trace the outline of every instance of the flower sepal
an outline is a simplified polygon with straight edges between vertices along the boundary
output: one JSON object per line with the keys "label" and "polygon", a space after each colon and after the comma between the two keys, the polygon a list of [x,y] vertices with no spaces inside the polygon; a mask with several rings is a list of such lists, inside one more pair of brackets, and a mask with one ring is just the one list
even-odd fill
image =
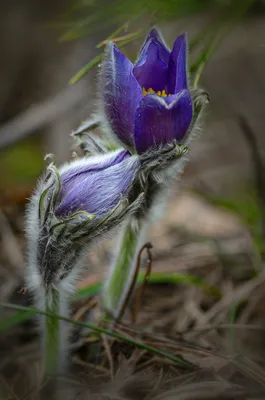
{"label": "flower sepal", "polygon": [[172,165],[178,162],[189,150],[184,144],[179,144],[175,141],[169,143],[154,150],[149,150],[151,151],[145,153],[140,156],[141,164],[146,172],[150,172],[153,170],[157,170],[157,171],[166,169]]}

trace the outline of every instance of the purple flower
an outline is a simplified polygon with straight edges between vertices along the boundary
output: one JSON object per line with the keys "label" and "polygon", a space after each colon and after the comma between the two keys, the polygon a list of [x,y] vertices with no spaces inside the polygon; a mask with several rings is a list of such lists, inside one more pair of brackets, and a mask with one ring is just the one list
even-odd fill
{"label": "purple flower", "polygon": [[117,151],[93,157],[84,157],[71,162],[57,169],[53,163],[48,167],[46,175],[41,179],[28,207],[26,228],[28,239],[29,256],[28,260],[33,281],[32,286],[38,287],[42,284],[48,289],[55,287],[63,280],[66,285],[74,279],[78,270],[82,267],[88,246],[92,244],[94,240],[109,232],[123,221],[128,215],[133,214],[142,206],[144,199],[144,194],[141,188],[134,187],[140,165],[138,157],[126,151]]}
{"label": "purple flower", "polygon": [[59,170],[61,182],[61,186],[57,203],[55,209],[55,215],[60,218],[71,216],[73,213],[83,211],[94,214],[96,219],[99,219],[116,207],[121,199],[121,196],[126,197],[128,193],[136,173],[138,162],[136,158],[127,151],[117,151],[106,155],[80,159],[66,165]]}
{"label": "purple flower", "polygon": [[138,59],[134,65],[123,55],[113,43],[109,43],[105,61],[102,68],[102,87],[101,91],[104,113],[114,134],[129,148],[134,148],[140,154],[175,140],[180,144],[190,125],[193,114],[193,107],[191,97],[188,89],[187,68],[187,38],[184,34],[176,38],[172,52],[167,48],[157,30],[153,28],[150,32],[141,49]]}

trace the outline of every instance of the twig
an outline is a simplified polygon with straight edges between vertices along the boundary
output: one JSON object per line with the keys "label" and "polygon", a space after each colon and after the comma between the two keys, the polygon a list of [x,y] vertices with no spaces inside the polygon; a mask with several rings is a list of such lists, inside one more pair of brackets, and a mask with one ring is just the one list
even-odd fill
{"label": "twig", "polygon": [[119,314],[117,320],[118,321],[122,318],[126,310],[128,304],[132,295],[136,283],[140,268],[141,262],[141,258],[143,251],[147,248],[152,248],[152,247],[151,243],[145,243],[141,248],[138,253],[136,262],[136,266],[131,284],[128,292]]}
{"label": "twig", "polygon": [[262,158],[258,146],[255,133],[248,122],[245,116],[239,115],[238,117],[238,121],[245,139],[248,145],[249,149],[251,153],[254,173],[255,180],[257,193],[259,198],[259,203],[262,217],[261,224],[263,238],[262,249],[262,254],[264,257],[265,251],[265,170]]}
{"label": "twig", "polygon": [[73,319],[78,320],[79,320],[89,311],[93,309],[98,305],[98,301],[94,298],[90,299],[82,306],[82,307],[78,309],[76,313],[74,314]]}
{"label": "twig", "polygon": [[240,357],[240,356],[236,358],[238,359],[233,360],[233,362],[241,372],[242,372],[247,376],[253,379],[263,386],[265,385],[265,379],[264,370],[260,367],[254,362],[248,358],[246,357]]}
{"label": "twig", "polygon": [[[139,30],[135,32],[129,34],[117,37],[113,37],[111,40],[113,41],[111,42],[117,43],[133,38],[136,36],[137,36],[142,33],[142,29]],[[109,40],[110,39],[105,39],[97,45],[97,48],[100,48],[108,44]]]}
{"label": "twig", "polygon": [[33,391],[37,389],[39,391],[45,387],[46,386],[47,386],[50,381],[50,378],[45,378],[47,379],[43,380],[42,384],[37,386],[32,386],[23,396],[18,399],[21,400],[25,400],[28,396],[32,394]]}
{"label": "twig", "polygon": [[101,372],[102,372],[107,375],[109,375],[109,371],[105,368],[100,365],[94,364],[84,361],[80,359],[76,356],[73,356],[72,359],[73,363],[81,366],[87,368]]}
{"label": "twig", "polygon": [[[15,400],[20,400],[19,396],[17,396],[17,395],[13,390],[8,383],[1,374],[0,376],[0,383],[2,382],[3,385],[12,397],[10,398],[13,398]],[[2,390],[1,389],[1,394],[3,394]]]}
{"label": "twig", "polygon": [[110,375],[112,382],[114,379],[114,365],[111,350],[111,348],[109,344],[108,339],[106,336],[107,335],[102,334],[101,336],[104,348],[105,348],[107,358],[109,363],[110,371]]}
{"label": "twig", "polygon": [[244,298],[249,298],[250,294],[265,282],[265,271],[263,270],[257,277],[243,284],[235,290],[232,294],[230,293],[224,297],[218,302],[207,312],[203,315],[200,322],[197,326],[205,325],[216,318],[217,320],[221,317],[224,312],[227,312],[230,307],[234,304],[240,302]]}
{"label": "twig", "polygon": [[147,247],[147,244],[145,248],[146,249],[148,256],[146,267],[146,271],[143,282],[142,283],[137,294],[136,299],[135,305],[134,309],[132,313],[132,322],[135,323],[136,321],[136,317],[141,307],[141,301],[143,297],[144,291],[148,282],[149,278],[151,274],[152,266],[152,255],[151,250],[152,246],[149,242]]}

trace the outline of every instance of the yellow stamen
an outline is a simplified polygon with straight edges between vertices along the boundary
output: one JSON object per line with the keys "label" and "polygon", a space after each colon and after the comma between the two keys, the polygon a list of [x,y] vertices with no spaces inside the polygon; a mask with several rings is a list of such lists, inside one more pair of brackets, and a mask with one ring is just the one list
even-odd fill
{"label": "yellow stamen", "polygon": [[144,96],[148,94],[153,94],[156,92],[151,88],[147,89],[147,90],[144,88],[142,88],[142,91]]}
{"label": "yellow stamen", "polygon": [[142,88],[143,95],[145,96],[149,94],[158,94],[156,95],[163,97],[167,97],[171,95],[169,93],[168,95],[164,89],[161,92],[160,90],[156,92],[151,88],[145,89],[146,88]]}

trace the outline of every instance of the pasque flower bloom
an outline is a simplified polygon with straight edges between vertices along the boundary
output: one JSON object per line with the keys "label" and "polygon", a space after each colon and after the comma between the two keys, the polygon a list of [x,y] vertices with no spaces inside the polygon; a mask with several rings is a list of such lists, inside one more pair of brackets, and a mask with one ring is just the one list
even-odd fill
{"label": "pasque flower bloom", "polygon": [[101,218],[118,204],[122,196],[126,197],[135,175],[138,163],[136,159],[130,155],[129,151],[117,151],[105,155],[96,157],[79,159],[63,166],[59,171],[61,180],[61,187],[57,203],[55,209],[55,215],[59,218],[65,217],[80,211],[85,211],[94,215],[97,220]]}
{"label": "pasque flower bloom", "polygon": [[167,48],[157,30],[153,28],[150,32],[142,47],[138,58],[134,66],[118,49],[115,44],[109,43],[101,74],[101,95],[104,114],[114,134],[129,148],[134,148],[139,155],[151,149],[156,148],[173,141],[181,143],[191,123],[193,114],[193,105],[188,87],[187,70],[187,39],[185,34],[177,37],[171,52]]}
{"label": "pasque flower bloom", "polygon": [[139,161],[137,156],[133,156],[127,151],[117,151],[94,157],[85,157],[71,162],[58,169],[52,164],[48,167],[47,175],[40,181],[35,194],[32,198],[29,207],[26,227],[29,244],[29,253],[30,285],[37,287],[43,283],[46,288],[54,287],[62,281],[66,280],[69,276],[73,277],[73,270],[77,269],[87,251],[88,244],[94,239],[118,225],[130,212],[134,212],[141,204],[141,192],[131,193],[135,177],[139,168]]}

